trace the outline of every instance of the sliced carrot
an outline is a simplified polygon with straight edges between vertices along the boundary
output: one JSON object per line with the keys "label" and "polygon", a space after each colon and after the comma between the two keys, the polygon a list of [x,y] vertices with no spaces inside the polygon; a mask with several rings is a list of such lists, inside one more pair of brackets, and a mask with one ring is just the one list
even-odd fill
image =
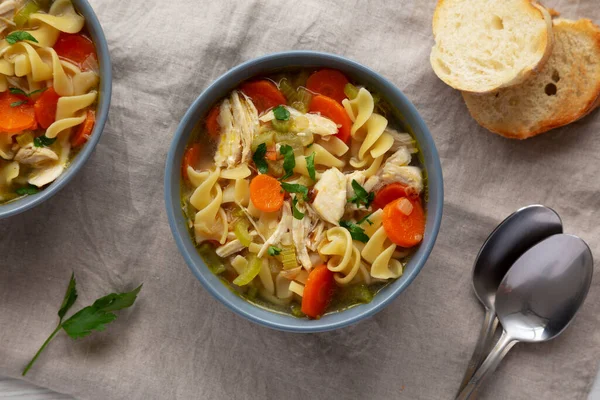
{"label": "sliced carrot", "polygon": [[334,274],[329,270],[325,264],[322,264],[313,269],[308,276],[304,289],[302,300],[301,309],[303,313],[312,318],[318,318],[323,315],[333,296],[335,288]]}
{"label": "sliced carrot", "polygon": [[330,119],[338,125],[339,130],[336,136],[341,140],[348,143],[351,135],[351,130],[352,122],[342,105],[333,99],[323,95],[318,95],[312,98],[309,109],[309,112],[314,113],[319,113],[323,116]]}
{"label": "sliced carrot", "polygon": [[[420,199],[413,200],[403,197],[390,202],[383,208],[383,227],[389,239],[394,243],[399,246],[407,248],[412,247],[420,243],[423,238],[425,227],[425,218],[424,211],[422,207]],[[398,204],[406,198],[412,205],[412,211],[407,216],[400,208]]]}
{"label": "sliced carrot", "polygon": [[307,89],[313,92],[332,98],[341,104],[343,100],[348,97],[344,94],[344,88],[349,82],[345,75],[339,71],[331,69],[323,69],[310,75],[307,81]]}
{"label": "sliced carrot", "polygon": [[276,179],[266,174],[262,174],[253,178],[250,184],[250,199],[255,207],[262,211],[269,212],[278,211],[282,207],[284,200],[284,194],[282,190],[280,182]]}
{"label": "sliced carrot", "polygon": [[189,179],[188,174],[188,166],[195,168],[199,160],[201,153],[201,147],[199,143],[195,143],[187,148],[184,155],[182,166],[182,175],[185,179]]}
{"label": "sliced carrot", "polygon": [[272,161],[276,161],[277,159],[277,151],[275,145],[272,146],[267,149],[267,150],[265,158]]}
{"label": "sliced carrot", "polygon": [[271,108],[281,105],[285,105],[287,104],[285,96],[281,92],[274,83],[268,80],[259,80],[257,81],[248,82],[241,85],[240,90],[249,97],[250,97],[259,114]]}
{"label": "sliced carrot", "polygon": [[72,136],[70,140],[73,147],[79,147],[84,145],[87,141],[91,135],[95,124],[95,112],[92,110],[88,110],[87,113],[86,118],[82,124],[79,127],[76,133]]}
{"label": "sliced carrot", "polygon": [[220,133],[220,127],[218,119],[220,113],[220,109],[219,105],[215,105],[210,111],[206,118],[206,127],[208,132],[211,137],[217,138]]}
{"label": "sliced carrot", "polygon": [[60,97],[52,87],[50,87],[42,93],[36,101],[34,106],[35,112],[35,116],[38,123],[43,129],[47,129],[51,124],[55,122],[57,105],[58,101]]}
{"label": "sliced carrot", "polygon": [[11,133],[19,133],[25,130],[36,129],[37,127],[35,116],[34,106],[29,101],[25,100],[20,96],[12,94],[8,91],[0,94],[0,132]]}
{"label": "sliced carrot", "polygon": [[56,42],[53,47],[59,57],[71,62],[82,68],[88,57],[96,57],[95,46],[90,38],[82,34],[70,34],[61,32]]}
{"label": "sliced carrot", "polygon": [[387,185],[382,188],[376,192],[374,200],[372,204],[374,209],[378,209],[383,208],[392,201],[402,197],[408,197],[412,199],[418,199],[419,194],[406,185],[399,182],[395,182]]}

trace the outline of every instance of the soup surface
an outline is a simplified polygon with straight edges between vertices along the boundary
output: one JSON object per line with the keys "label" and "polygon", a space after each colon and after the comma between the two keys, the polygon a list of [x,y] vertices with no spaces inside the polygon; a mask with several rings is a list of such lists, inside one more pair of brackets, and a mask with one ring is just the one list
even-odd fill
{"label": "soup surface", "polygon": [[243,83],[215,105],[198,125],[186,150],[182,166],[182,206],[199,253],[212,271],[241,296],[257,305],[303,317],[318,318],[326,313],[369,302],[386,283],[401,276],[406,262],[423,238],[426,217],[423,209],[424,175],[417,156],[418,148],[410,134],[402,132],[389,104],[356,82],[351,83],[341,72],[327,69],[315,70],[303,69],[264,77]]}
{"label": "soup surface", "polygon": [[0,204],[20,197],[37,193],[60,176],[80,147],[86,143],[95,123],[95,105],[97,100],[99,79],[97,58],[95,48],[84,28],[85,20],[74,8],[70,0],[0,0]]}

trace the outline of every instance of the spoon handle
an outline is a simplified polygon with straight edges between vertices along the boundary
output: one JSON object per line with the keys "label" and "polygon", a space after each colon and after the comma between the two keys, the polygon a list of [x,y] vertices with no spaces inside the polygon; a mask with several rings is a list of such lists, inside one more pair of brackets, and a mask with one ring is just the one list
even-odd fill
{"label": "spoon handle", "polygon": [[466,386],[478,367],[480,366],[484,359],[487,351],[491,346],[498,323],[498,319],[494,311],[491,310],[486,307],[484,320],[477,343],[464,375],[463,379],[458,392],[459,394]]}
{"label": "spoon handle", "polygon": [[477,390],[480,386],[496,369],[504,357],[517,341],[511,337],[504,330],[502,335],[481,366],[475,373],[466,386],[456,398],[456,400],[466,400],[474,398]]}

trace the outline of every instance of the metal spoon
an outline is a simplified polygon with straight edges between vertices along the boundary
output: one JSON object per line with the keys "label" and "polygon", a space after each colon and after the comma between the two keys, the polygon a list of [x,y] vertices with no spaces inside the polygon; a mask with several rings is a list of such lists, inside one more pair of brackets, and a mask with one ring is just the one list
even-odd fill
{"label": "metal spoon", "polygon": [[563,232],[562,223],[557,213],[552,209],[539,205],[532,205],[519,209],[508,217],[492,232],[483,245],[476,259],[473,270],[473,286],[475,293],[485,308],[485,317],[476,346],[464,376],[458,394],[465,387],[483,360],[487,351],[490,347],[498,322],[495,310],[495,298],[498,286],[513,263],[526,251],[531,247],[547,237]]}
{"label": "metal spoon", "polygon": [[470,399],[479,386],[494,372],[502,359],[516,342],[542,342],[550,340],[562,333],[572,320],[586,297],[591,283],[593,266],[592,254],[586,243],[577,236],[558,234],[544,240],[527,251],[516,261],[500,284],[496,297],[496,310],[504,330],[499,340],[486,359],[456,400]]}

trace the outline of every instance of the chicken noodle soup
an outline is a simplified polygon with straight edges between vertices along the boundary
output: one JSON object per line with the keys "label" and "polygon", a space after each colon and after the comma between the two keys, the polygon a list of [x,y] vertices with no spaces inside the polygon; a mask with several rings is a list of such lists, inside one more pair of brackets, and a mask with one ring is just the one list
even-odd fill
{"label": "chicken noodle soup", "polygon": [[199,252],[209,268],[237,292],[251,302],[302,317],[318,318],[325,313],[369,302],[375,293],[388,282],[401,276],[408,258],[423,239],[425,224],[423,204],[424,181],[415,140],[395,123],[389,105],[358,83],[353,84],[339,71],[325,69],[287,72],[245,82],[212,107],[204,120],[199,123],[186,150],[182,166],[182,205]]}
{"label": "chicken noodle soup", "polygon": [[24,196],[36,193],[60,176],[80,147],[84,145],[92,131],[95,121],[95,106],[97,99],[99,79],[97,58],[94,45],[84,29],[85,20],[74,8],[70,0],[0,0],[0,204]]}

